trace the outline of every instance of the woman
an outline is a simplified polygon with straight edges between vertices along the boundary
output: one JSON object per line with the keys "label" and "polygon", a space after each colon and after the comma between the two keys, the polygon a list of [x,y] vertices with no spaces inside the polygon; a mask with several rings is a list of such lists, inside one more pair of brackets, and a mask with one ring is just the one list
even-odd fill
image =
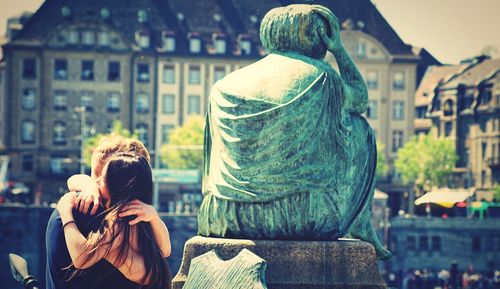
{"label": "woman", "polygon": [[[72,260],[72,266],[76,269],[72,276],[74,286],[78,288],[110,288],[110,286],[121,289],[142,287],[153,288],[170,288],[170,274],[168,266],[163,258],[165,254],[157,244],[157,240],[162,237],[152,228],[158,220],[154,218],[143,219],[143,222],[133,222],[129,217],[137,213],[134,203],[141,203],[152,204],[152,175],[150,166],[144,157],[127,154],[117,154],[109,159],[103,170],[103,174],[97,181],[100,193],[105,201],[105,216],[98,231],[90,233],[86,239],[81,233],[73,220],[73,209],[77,193],[71,192],[63,196],[57,205],[62,221],[66,244]],[[166,242],[170,242],[167,237]]]}

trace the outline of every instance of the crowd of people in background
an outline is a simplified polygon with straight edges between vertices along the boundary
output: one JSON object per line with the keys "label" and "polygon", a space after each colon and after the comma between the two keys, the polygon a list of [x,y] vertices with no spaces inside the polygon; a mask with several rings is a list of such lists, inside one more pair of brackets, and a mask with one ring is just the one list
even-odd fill
{"label": "crowd of people in background", "polygon": [[496,289],[500,289],[500,270],[496,270],[492,269],[481,273],[475,271],[472,265],[469,265],[466,271],[460,272],[456,263],[452,263],[450,270],[442,269],[438,271],[434,271],[425,269],[419,269],[415,270],[411,269],[405,271],[395,272],[390,272],[383,275],[389,288],[414,289]]}

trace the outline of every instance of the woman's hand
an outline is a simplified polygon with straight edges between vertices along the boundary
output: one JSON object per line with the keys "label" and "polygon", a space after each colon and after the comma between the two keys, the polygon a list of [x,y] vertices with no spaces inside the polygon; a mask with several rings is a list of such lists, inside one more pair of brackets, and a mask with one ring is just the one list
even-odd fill
{"label": "woman's hand", "polygon": [[76,192],[68,192],[62,196],[57,204],[56,208],[58,211],[60,215],[63,220],[67,219],[71,219],[73,215],[72,210],[73,210],[76,197]]}
{"label": "woman's hand", "polygon": [[99,190],[97,184],[96,184],[86,188],[82,189],[82,190],[75,199],[74,207],[78,209],[82,213],[87,214],[91,204],[93,205],[90,214],[93,215],[95,214],[99,207],[100,201],[100,195]]}
{"label": "woman's hand", "polygon": [[136,218],[135,218],[129,222],[129,225],[134,225],[142,221],[145,222],[150,222],[154,220],[159,217],[154,207],[150,205],[144,203],[138,200],[133,200],[123,207],[121,211],[118,216],[121,217],[136,215]]}
{"label": "woman's hand", "polygon": [[321,6],[318,6],[314,8],[315,13],[316,12],[326,19],[327,25],[329,25],[330,35],[328,35],[327,31],[323,28],[319,28],[318,32],[323,41],[324,41],[325,45],[330,52],[334,53],[340,49],[343,48],[343,44],[341,40],[340,33],[340,27],[338,19],[331,11]]}

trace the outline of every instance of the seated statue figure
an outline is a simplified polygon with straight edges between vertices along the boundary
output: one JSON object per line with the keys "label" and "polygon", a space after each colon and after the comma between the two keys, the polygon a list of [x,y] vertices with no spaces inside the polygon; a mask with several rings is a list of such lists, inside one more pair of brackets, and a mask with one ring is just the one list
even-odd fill
{"label": "seated statue figure", "polygon": [[[374,188],[376,163],[376,144],[373,131],[361,114],[367,110],[367,91],[363,78],[342,43],[338,20],[329,9],[318,5],[291,5],[273,9],[267,13],[261,23],[260,38],[269,55],[259,61],[229,74],[214,85],[210,94],[205,132],[205,162],[203,186],[203,199],[198,218],[200,235],[215,237],[293,240],[332,240],[346,236],[358,238],[374,245],[378,257],[385,258],[390,255],[380,243],[370,222],[371,206]],[[328,49],[336,59],[339,73],[323,60]]]}

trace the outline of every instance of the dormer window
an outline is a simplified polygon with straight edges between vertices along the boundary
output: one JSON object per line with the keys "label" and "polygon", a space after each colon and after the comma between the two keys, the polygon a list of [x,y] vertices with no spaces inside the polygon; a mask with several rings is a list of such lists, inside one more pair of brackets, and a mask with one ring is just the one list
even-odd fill
{"label": "dormer window", "polygon": [[166,31],[162,32],[162,37],[163,47],[166,52],[174,52],[176,48],[176,43],[175,32],[171,31]]}
{"label": "dormer window", "polygon": [[82,43],[85,45],[93,45],[95,43],[94,34],[92,31],[84,31],[82,35]]}
{"label": "dormer window", "polygon": [[102,31],[98,33],[98,42],[99,46],[110,46],[110,36],[109,32],[105,31]]}
{"label": "dormer window", "polygon": [[150,36],[148,32],[144,30],[143,30],[136,32],[136,40],[140,47],[143,48],[149,48],[150,46]]}
{"label": "dormer window", "polygon": [[226,52],[226,38],[224,34],[220,33],[216,33],[213,35],[213,39],[215,48],[215,53],[218,54],[225,54]]}
{"label": "dormer window", "polygon": [[189,41],[189,49],[190,53],[200,53],[201,51],[201,41],[200,37],[198,33],[191,33],[188,35]]}
{"label": "dormer window", "polygon": [[68,33],[68,43],[71,44],[78,44],[79,40],[79,36],[78,31],[74,30],[70,30]]}
{"label": "dormer window", "polygon": [[358,44],[357,42],[356,50],[356,54],[360,57],[366,57],[366,43],[360,42]]}
{"label": "dormer window", "polygon": [[250,55],[251,53],[252,45],[250,37],[247,35],[240,35],[239,40],[239,45],[241,53],[241,55]]}

